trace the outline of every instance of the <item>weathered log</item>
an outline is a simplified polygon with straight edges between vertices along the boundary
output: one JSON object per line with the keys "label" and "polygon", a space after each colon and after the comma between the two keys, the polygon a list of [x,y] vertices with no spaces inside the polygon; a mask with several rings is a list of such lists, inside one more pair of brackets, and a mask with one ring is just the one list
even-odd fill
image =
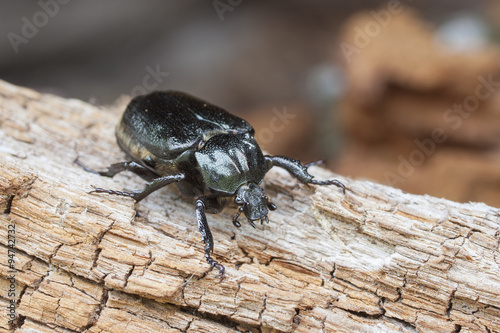
{"label": "weathered log", "polygon": [[[336,187],[305,186],[279,168],[271,169],[264,182],[265,191],[279,208],[270,214],[270,223],[253,228],[246,224],[238,229],[232,226],[231,219],[236,210],[231,208],[218,215],[208,215],[215,241],[215,258],[226,266],[226,278],[220,283],[205,261],[195,218],[193,202],[179,196],[174,187],[163,188],[136,205],[130,198],[88,193],[92,185],[113,189],[137,189],[143,186],[142,179],[124,172],[111,179],[87,173],[73,163],[77,156],[91,167],[99,169],[126,158],[115,143],[114,130],[125,102],[109,108],[99,108],[81,101],[64,99],[0,82],[0,249],[2,257],[0,271],[2,315],[0,325],[3,331],[27,332],[31,329],[42,332],[231,332],[240,331],[355,332],[474,331],[487,332],[500,331],[500,299],[499,210],[480,203],[461,204],[433,197],[412,195],[375,183],[345,179],[318,167],[311,169],[320,178],[337,177],[349,187],[345,195]],[[16,318],[9,324],[11,309]]]}

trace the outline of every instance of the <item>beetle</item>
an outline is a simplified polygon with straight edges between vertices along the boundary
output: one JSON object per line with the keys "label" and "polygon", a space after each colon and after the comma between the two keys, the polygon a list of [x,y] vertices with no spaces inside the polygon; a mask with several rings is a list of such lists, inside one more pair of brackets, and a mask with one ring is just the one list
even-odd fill
{"label": "beetle", "polygon": [[95,171],[80,163],[78,158],[74,161],[86,171],[109,177],[126,170],[133,172],[148,182],[142,190],[125,192],[94,187],[90,193],[104,193],[130,197],[139,202],[153,192],[172,183],[176,184],[182,195],[196,198],[196,216],[198,227],[205,245],[204,254],[209,265],[219,270],[218,276],[224,279],[225,267],[211,257],[214,245],[213,238],[207,222],[206,213],[217,214],[232,201],[238,206],[238,211],[232,220],[235,227],[240,227],[239,216],[243,213],[251,226],[255,228],[255,221],[268,222],[268,211],[276,209],[260,186],[266,173],[274,166],[282,167],[304,184],[325,185],[337,185],[345,193],[345,186],[338,180],[317,180],[307,172],[308,167],[321,163],[321,161],[303,165],[297,160],[288,157],[264,155],[254,137],[255,130],[248,122],[231,114],[225,110],[188,94],[177,91],[157,91],[133,98],[127,107],[115,132],[118,145],[132,161],[113,164],[104,171]]}

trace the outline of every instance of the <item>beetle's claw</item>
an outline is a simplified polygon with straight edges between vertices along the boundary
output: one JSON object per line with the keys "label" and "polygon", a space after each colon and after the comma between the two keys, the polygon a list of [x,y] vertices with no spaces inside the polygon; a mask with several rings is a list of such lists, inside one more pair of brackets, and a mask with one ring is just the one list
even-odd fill
{"label": "beetle's claw", "polygon": [[221,278],[219,282],[223,282],[222,281],[225,277],[225,267],[210,256],[210,255],[206,250],[205,255],[206,259],[209,265],[213,268],[215,267],[216,268],[220,271],[219,272],[215,277],[216,278],[220,277]]}
{"label": "beetle's claw", "polygon": [[225,268],[224,266],[217,263],[217,266],[214,267],[217,267],[219,269],[219,273],[214,277],[215,279],[219,277],[220,277],[220,279],[219,283],[222,282],[225,277]]}
{"label": "beetle's claw", "polygon": [[341,188],[343,192],[344,196],[346,192],[346,188],[344,184],[337,180],[333,179],[329,181],[329,185],[336,185],[336,186]]}
{"label": "beetle's claw", "polygon": [[77,156],[73,162],[74,163],[83,169],[84,171],[99,175],[100,174],[99,172],[92,169],[91,169],[85,165],[79,160],[79,156]]}
{"label": "beetle's claw", "polygon": [[94,189],[90,191],[89,190],[88,194],[95,193],[102,193],[102,189],[103,191],[104,189],[96,187],[97,186],[91,185],[90,186]]}
{"label": "beetle's claw", "polygon": [[312,167],[310,166],[321,165],[325,163],[325,161],[323,160],[319,160],[317,161],[311,162],[304,165],[307,168]]}

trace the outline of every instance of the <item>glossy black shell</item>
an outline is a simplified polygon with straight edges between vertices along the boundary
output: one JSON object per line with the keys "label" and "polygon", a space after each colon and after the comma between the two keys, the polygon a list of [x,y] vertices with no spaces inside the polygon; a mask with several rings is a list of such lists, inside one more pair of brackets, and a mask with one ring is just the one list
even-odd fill
{"label": "glossy black shell", "polygon": [[176,184],[184,195],[192,197],[203,195],[232,196],[240,186],[249,182],[260,184],[269,168],[261,150],[253,136],[254,130],[249,123],[216,106],[184,93],[173,91],[164,91],[136,97],[129,104],[116,131],[118,144],[133,160],[147,167],[159,176],[164,176],[180,172],[185,175],[185,180]]}
{"label": "glossy black shell", "polygon": [[240,134],[247,133],[253,134],[254,130],[248,122],[231,114],[225,110],[185,93],[174,91],[156,92],[136,97],[131,101],[123,115],[122,122],[129,130],[132,136],[136,138],[149,152],[162,159],[174,159],[186,150],[195,148],[217,134],[228,133]]}
{"label": "glossy black shell", "polygon": [[213,136],[201,150],[194,152],[195,159],[201,173],[205,185],[214,192],[222,194],[234,194],[240,185],[250,182],[260,184],[268,170],[265,159],[261,151],[254,138],[248,133],[244,134],[226,135]]}

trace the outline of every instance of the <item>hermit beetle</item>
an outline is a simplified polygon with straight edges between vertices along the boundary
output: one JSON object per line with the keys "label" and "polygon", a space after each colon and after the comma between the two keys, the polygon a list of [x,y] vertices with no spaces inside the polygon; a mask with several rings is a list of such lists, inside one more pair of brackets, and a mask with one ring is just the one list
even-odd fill
{"label": "hermit beetle", "polygon": [[232,200],[239,208],[232,222],[237,227],[241,227],[238,218],[242,212],[252,227],[255,227],[254,221],[268,222],[268,210],[275,210],[276,206],[271,203],[260,186],[266,173],[274,166],[282,167],[303,183],[319,185],[336,185],[345,192],[345,186],[337,180],[316,180],[307,171],[308,167],[319,162],[303,165],[297,160],[282,156],[264,156],[254,137],[254,130],[248,122],[229,113],[225,110],[182,92],[173,91],[157,92],[136,97],[129,103],[116,130],[117,143],[132,161],[112,164],[106,171],[94,171],[81,164],[77,158],[76,163],[86,170],[103,176],[112,177],[118,173],[127,170],[132,171],[147,181],[145,188],[139,191],[125,192],[96,188],[90,192],[105,193],[131,197],[138,202],[153,192],[167,185],[175,182],[182,195],[196,198],[196,217],[205,247],[205,256],[208,263],[219,270],[218,276],[224,279],[225,267],[211,257],[213,249],[213,238],[207,222],[205,212],[217,214]]}

